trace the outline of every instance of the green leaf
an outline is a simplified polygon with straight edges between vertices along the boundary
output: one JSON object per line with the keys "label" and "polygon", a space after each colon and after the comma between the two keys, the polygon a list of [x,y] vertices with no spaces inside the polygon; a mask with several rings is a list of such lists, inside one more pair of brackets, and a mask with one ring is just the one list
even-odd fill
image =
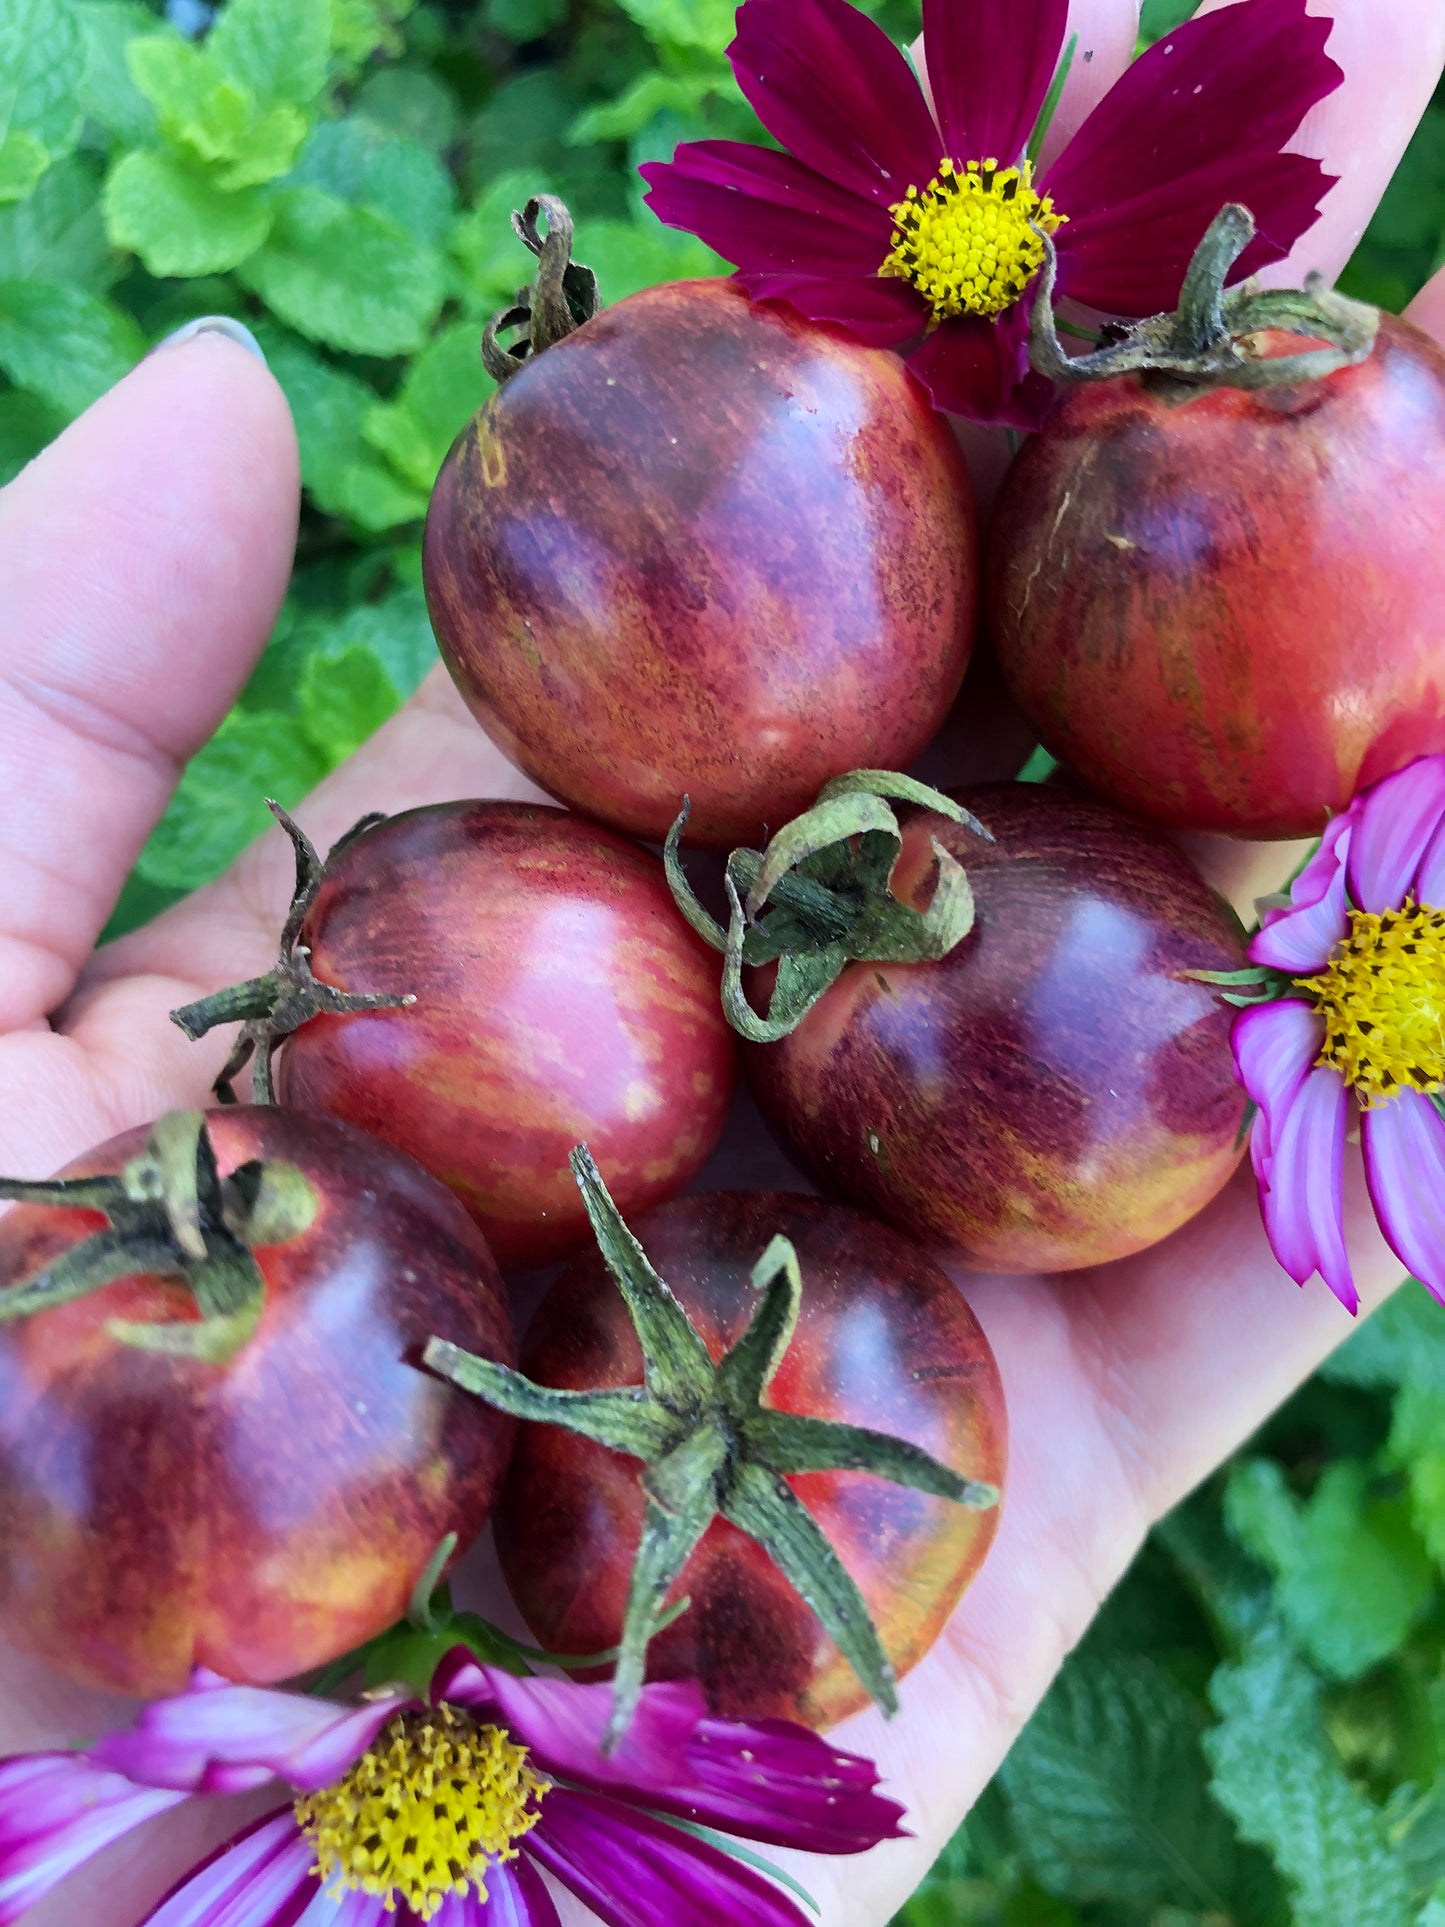
{"label": "green leaf", "polygon": [[1396,1402],[1389,1445],[1390,1457],[1405,1470],[1416,1528],[1437,1565],[1445,1572],[1445,1389],[1422,1378],[1407,1381]]}
{"label": "green leaf", "polygon": [[1256,1459],[1233,1467],[1225,1500],[1230,1529],[1279,1576],[1275,1600],[1288,1627],[1315,1662],[1339,1680],[1353,1680],[1400,1647],[1430,1601],[1435,1586],[1429,1560],[1411,1524],[1408,1505],[1398,1497],[1372,1497],[1366,1467],[1347,1459],[1327,1466],[1311,1498],[1301,1505],[1288,1490],[1282,1470],[1271,1460]]}
{"label": "green leaf", "polygon": [[228,0],[206,40],[205,51],[221,73],[248,89],[263,104],[289,103],[308,108],[325,89],[331,38],[331,0]]}
{"label": "green leaf", "polygon": [[43,153],[47,163],[63,158],[77,145],[84,119],[75,97],[75,78],[83,60],[83,46],[72,0],[0,0],[0,130],[9,138],[25,136],[9,166],[15,179],[22,167],[21,154]]}
{"label": "green leaf", "polygon": [[508,40],[522,44],[540,39],[566,19],[569,0],[485,0],[483,16],[488,27]]}
{"label": "green leaf", "polygon": [[271,204],[276,218],[265,247],[242,264],[242,279],[289,325],[312,338],[353,354],[380,356],[407,354],[420,347],[445,295],[441,258],[391,219],[312,187],[297,187],[278,192]]}
{"label": "green leaf", "polygon": [[649,220],[637,222],[603,221],[587,223],[580,245],[581,258],[596,272],[604,302],[613,303],[643,288],[671,281],[715,277],[732,271],[724,261],[699,239]]}
{"label": "green leaf", "polygon": [[1408,1377],[1428,1370],[1445,1390],[1445,1314],[1420,1283],[1410,1280],[1373,1315],[1326,1362],[1321,1373],[1329,1381],[1371,1389],[1395,1389]]}
{"label": "green leaf", "polygon": [[1170,1902],[1226,1915],[1235,1872],[1231,1827],[1210,1798],[1200,1741],[1204,1720],[1194,1700],[1160,1668],[1147,1660],[1111,1655],[1070,1661],[1017,1742],[1000,1772],[1022,1858],[1045,1888],[1073,1901],[1115,1901],[1146,1909]]}
{"label": "green leaf", "polygon": [[37,397],[21,390],[0,391],[0,487],[12,480],[65,426],[65,416]]}
{"label": "green leaf", "polygon": [[1418,1917],[1417,1927],[1445,1927],[1445,1886],[1441,1891],[1428,1902]]}
{"label": "green leaf", "polygon": [[376,654],[362,643],[309,657],[303,671],[298,700],[298,715],[307,736],[333,766],[342,761],[373,734],[398,708],[401,695]]}
{"label": "green leaf", "polygon": [[732,82],[727,73],[679,75],[651,71],[639,76],[616,101],[605,102],[585,110],[572,124],[566,137],[571,145],[586,145],[609,140],[630,140],[650,124],[659,114],[670,113],[691,119],[709,96],[730,89]]}
{"label": "green leaf", "polygon": [[1295,1893],[1295,1927],[1413,1927],[1415,1919],[1401,1862],[1391,1849],[1383,1816],[1350,1780],[1326,1741],[1319,1711],[1319,1683],[1275,1626],[1251,1640],[1240,1663],[1219,1668],[1209,1690],[1221,1723],[1205,1736],[1204,1749],[1212,1766],[1214,1795],[1235,1818],[1242,1838],[1266,1848]]}
{"label": "green leaf", "polygon": [[332,0],[330,38],[336,64],[346,78],[353,79],[379,54],[392,61],[403,53],[406,42],[400,27],[414,12],[417,0]]}
{"label": "green leaf", "polygon": [[299,721],[288,716],[233,713],[186,768],[168,811],[143,849],[136,869],[144,879],[163,888],[193,890],[211,879],[272,823],[264,802],[268,795],[291,807],[327,772],[328,762]]}
{"label": "green leaf", "polygon": [[369,75],[355,95],[354,112],[400,136],[412,139],[438,154],[457,138],[461,117],[456,94],[442,75],[415,67],[385,66]]}
{"label": "green leaf", "polygon": [[151,150],[138,150],[122,157],[106,184],[104,203],[107,230],[114,245],[134,252],[155,276],[193,277],[224,272],[245,262],[265,241],[272,222],[272,203],[255,188],[228,194],[177,157]]}
{"label": "green leaf", "polygon": [[736,0],[618,0],[622,8],[639,25],[654,44],[663,47],[688,47],[717,56],[722,56],[736,35]]}
{"label": "green leaf", "polygon": [[154,108],[137,87],[129,67],[127,48],[138,35],[154,35],[157,17],[138,0],[82,0],[75,10],[84,46],[84,63],[77,82],[76,99],[86,114],[130,147],[148,146],[158,137],[159,125]]}
{"label": "green leaf", "polygon": [[399,474],[419,490],[429,491],[452,442],[495,389],[481,364],[478,329],[473,322],[460,322],[433,339],[412,364],[395,401],[372,407],[362,428],[367,442],[386,457]]}
{"label": "green leaf", "polygon": [[155,105],[165,137],[209,172],[205,178],[227,192],[258,185],[283,175],[292,167],[308,131],[308,117],[299,107],[287,102],[264,103],[242,82],[224,73],[210,52],[173,33],[139,37],[128,44],[127,60],[139,90]]}
{"label": "green leaf", "polygon": [[113,305],[76,287],[36,281],[0,281],[0,367],[17,386],[31,391],[68,418],[81,412],[133,366],[145,348],[134,322]]}
{"label": "green leaf", "polygon": [[455,192],[450,176],[435,154],[416,141],[403,138],[361,115],[352,114],[342,119],[323,121],[315,128],[287,184],[319,188],[339,199],[387,216],[417,239],[437,248],[446,245],[455,215]]}
{"label": "green leaf", "polygon": [[26,201],[0,209],[0,280],[37,279],[65,282],[92,293],[101,293],[115,279],[115,265],[107,243],[100,211],[100,183],[91,166],[76,156],[51,167]]}
{"label": "green leaf", "polygon": [[12,129],[0,139],[0,205],[22,200],[31,193],[50,165],[50,158],[45,148],[32,136],[20,130]]}

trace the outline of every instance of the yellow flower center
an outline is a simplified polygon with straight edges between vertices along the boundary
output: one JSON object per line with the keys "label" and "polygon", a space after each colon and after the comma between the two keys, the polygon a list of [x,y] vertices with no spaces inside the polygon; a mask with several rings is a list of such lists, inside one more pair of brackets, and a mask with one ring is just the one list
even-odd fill
{"label": "yellow flower center", "polygon": [[1296,980],[1314,1001],[1326,1024],[1326,1042],[1317,1064],[1335,1068],[1355,1090],[1364,1108],[1374,1108],[1407,1087],[1427,1095],[1445,1090],[1445,911],[1408,899],[1400,909],[1377,914],[1352,909],[1349,933],[1336,947],[1326,968],[1316,976]]}
{"label": "yellow flower center", "polygon": [[445,1704],[428,1711],[397,1714],[343,1781],[295,1803],[296,1817],[316,1849],[316,1871],[328,1886],[385,1898],[388,1913],[404,1902],[421,1920],[431,1921],[449,1895],[464,1895],[472,1887],[483,1900],[488,1866],[517,1858],[517,1843],[538,1822],[537,1804],[552,1784],[530,1769],[528,1751],[496,1727],[479,1725],[464,1712]]}
{"label": "yellow flower center", "polygon": [[1052,199],[1034,192],[1031,163],[1000,169],[996,160],[969,161],[964,168],[945,158],[936,177],[922,192],[910,185],[907,197],[890,209],[894,225],[892,248],[880,270],[880,276],[907,279],[931,304],[934,325],[961,315],[997,316],[1018,301],[1044,260],[1044,245],[1031,223],[1051,234],[1069,218],[1054,211]]}

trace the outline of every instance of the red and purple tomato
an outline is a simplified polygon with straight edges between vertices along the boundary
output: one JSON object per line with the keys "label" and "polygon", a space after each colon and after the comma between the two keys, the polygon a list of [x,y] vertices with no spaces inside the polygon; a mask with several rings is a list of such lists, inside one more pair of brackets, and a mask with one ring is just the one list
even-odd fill
{"label": "red and purple tomato", "polygon": [[1065,788],[1013,783],[958,792],[997,839],[992,845],[926,812],[910,817],[892,887],[903,900],[925,906],[935,879],[934,837],[966,867],[978,907],[974,929],[942,962],[907,965],[853,963],[783,1042],[747,1047],[747,1072],[761,1108],[791,1154],[825,1187],[921,1237],[949,1242],[978,1270],[1030,1273],[1098,1265],[1148,1247],[1187,1222],[1219,1192],[1242,1156],[1245,1098],[1234,1077],[1230,1007],[1192,972],[1228,972],[1246,967],[1239,921],[1172,844],[1109,806]]}
{"label": "red and purple tomato", "polygon": [[[255,1251],[267,1292],[258,1332],[227,1365],[133,1349],[112,1335],[111,1321],[164,1322],[196,1315],[192,1294],[173,1280],[141,1275],[0,1328],[0,1637],[84,1683],[148,1698],[182,1691],[196,1665],[243,1683],[270,1684],[330,1662],[404,1616],[412,1591],[448,1533],[468,1544],[485,1525],[512,1449],[513,1423],[418,1368],[428,1338],[438,1332],[504,1363],[514,1354],[501,1278],[480,1234],[454,1197],[410,1159],[340,1123],[273,1108],[221,1108],[207,1120],[222,1177],[256,1157],[299,1167],[319,1200],[311,1226],[286,1242]],[[99,1213],[20,1205],[0,1220],[0,1290],[30,1277],[104,1224]],[[148,1140],[138,1129],[88,1154],[62,1176],[119,1172]]]}
{"label": "red and purple tomato", "polygon": [[343,849],[332,862],[302,930],[316,977],[345,991],[416,996],[411,1008],[313,1018],[288,1040],[278,1058],[278,1090],[286,1104],[343,1118],[403,1148],[446,1183],[471,1211],[501,1265],[533,1265],[558,1256],[587,1237],[588,1223],[566,1160],[577,1143],[587,1142],[622,1210],[643,1210],[683,1189],[711,1152],[725,1124],[736,1082],[736,1046],[719,1007],[719,960],[678,918],[659,859],[610,830],[558,809],[506,802],[468,802],[421,808],[386,820]]}
{"label": "red and purple tomato", "polygon": [[[831,1202],[786,1194],[723,1193],[676,1200],[631,1226],[717,1360],[739,1339],[758,1307],[751,1271],[776,1233],[795,1245],[804,1284],[799,1325],[767,1397],[776,1410],[871,1428],[914,1443],[966,1477],[1004,1486],[1007,1426],[999,1374],[986,1337],[957,1287],[915,1243],[885,1225]],[[510,1589],[538,1641],[555,1653],[604,1651],[619,1641],[644,1511],[637,1463],[556,1428],[524,1424],[496,1519],[497,1547]],[[867,1693],[808,1607],[757,1544],[720,1517],[711,1523],[668,1597],[692,1603],[649,1647],[649,1678],[698,1678],[715,1713],[746,1718],[783,1717],[824,1729],[867,1704]],[[788,1482],[815,1518],[861,1591],[898,1675],[908,1672],[934,1642],[993,1541],[999,1510],[973,1511],[861,1472],[790,1475]],[[575,1259],[544,1298],[524,1348],[523,1369],[541,1383],[575,1391],[642,1383],[642,1354],[623,1300],[598,1253]]]}
{"label": "red and purple tomato", "polygon": [[[1223,386],[1199,393],[1136,374],[1071,389],[1015,462],[999,496],[990,536],[989,620],[1007,682],[1046,746],[1110,801],[1172,827],[1255,838],[1314,836],[1355,794],[1424,754],[1445,750],[1445,581],[1445,352],[1411,324],[1384,315],[1373,355],[1320,381],[1251,391]],[[1300,346],[1286,337],[1265,338],[1273,352]]]}
{"label": "red and purple tomato", "polygon": [[899,359],[779,306],[756,306],[730,281],[658,287],[623,300],[526,365],[482,410],[451,451],[433,493],[425,538],[425,581],[434,630],[456,685],[490,737],[548,792],[616,827],[660,841],[689,795],[691,840],[727,847],[753,843],[809,806],[826,780],[857,767],[905,768],[935,736],[960,686],[973,641],[977,598],[975,507],[956,440]]}

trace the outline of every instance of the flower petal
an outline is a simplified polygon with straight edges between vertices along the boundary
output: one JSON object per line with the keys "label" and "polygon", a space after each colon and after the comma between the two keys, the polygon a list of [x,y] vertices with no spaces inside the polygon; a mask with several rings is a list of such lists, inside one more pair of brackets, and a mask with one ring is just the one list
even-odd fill
{"label": "flower petal", "polygon": [[926,319],[926,305],[909,284],[895,279],[832,280],[796,274],[744,272],[738,278],[755,301],[776,300],[786,302],[811,320],[840,325],[866,343],[879,348],[897,349],[921,335]]}
{"label": "flower petal", "polygon": [[450,1920],[444,1907],[429,1927],[560,1927],[560,1915],[540,1875],[525,1857],[514,1862],[493,1867],[486,1876],[487,1898],[486,1903],[471,1902],[474,1912],[458,1914]]}
{"label": "flower petal", "polygon": [[82,1754],[34,1754],[0,1760],[0,1927],[10,1927],[94,1854],[162,1811],[181,1803],[185,1795],[135,1786],[121,1775],[97,1768]]}
{"label": "flower petal", "polygon": [[1445,823],[1443,823],[1427,848],[1421,864],[1415,887],[1418,901],[1435,908],[1445,908]]}
{"label": "flower petal", "polygon": [[[1297,156],[1282,170],[1270,164],[1294,135],[1307,111],[1341,84],[1343,70],[1323,52],[1333,22],[1307,13],[1308,0],[1249,0],[1189,21],[1136,60],[1099,104],[1050,171],[1046,186],[1071,224],[1060,234],[1060,250],[1072,258],[1067,292],[1082,301],[1119,313],[1147,313],[1176,306],[1183,274],[1167,206],[1189,207],[1190,251],[1226,200],[1242,199],[1255,214],[1261,236],[1235,270],[1238,279],[1282,255],[1307,228],[1328,179],[1317,164]],[[1108,284],[1106,266],[1129,282],[1117,290]],[[1113,231],[1109,257],[1103,256],[1106,229]],[[1131,236],[1136,263],[1122,258]]]}
{"label": "flower petal", "polygon": [[740,267],[872,280],[890,250],[892,226],[887,210],[836,184],[789,155],[731,140],[681,144],[671,162],[651,162],[639,170],[649,187],[646,202],[664,223],[697,235],[729,261]]}
{"label": "flower petal", "polygon": [[1300,977],[1323,969],[1336,945],[1348,934],[1349,924],[1346,890],[1346,868],[1354,822],[1348,812],[1332,820],[1319,847],[1292,885],[1290,908],[1268,911],[1248,953],[1252,961]]}
{"label": "flower petal", "polygon": [[1445,1303],[1445,1120],[1426,1096],[1406,1090],[1385,1105],[1363,1114],[1362,1133],[1367,1183],[1380,1225],[1392,1249],[1410,1272]]}
{"label": "flower petal", "polygon": [[524,1851],[546,1868],[611,1927],[772,1927],[805,1927],[805,1917],[782,1889],[749,1867],[683,1830],[596,1794],[558,1788],[546,1797],[540,1822],[525,1842]]}
{"label": "flower petal", "polygon": [[903,199],[910,185],[923,189],[936,174],[943,155],[940,135],[912,67],[883,30],[844,0],[746,0],[738,12],[737,35],[729,53],[741,90],[779,143],[809,167],[886,208]]}
{"label": "flower petal", "polygon": [[400,1695],[352,1708],[298,1694],[234,1685],[201,1670],[187,1693],[146,1706],[129,1730],[107,1736],[92,1749],[92,1758],[142,1785],[209,1794],[233,1793],[259,1787],[280,1776],[302,1791],[317,1791],[346,1774],[394,1713],[412,1702]]}
{"label": "flower petal", "polygon": [[[263,1818],[189,1874],[146,1919],[141,1927],[298,1927],[303,1918],[309,1927],[336,1927],[336,1915],[317,1917],[311,1910],[320,1887],[312,1871],[313,1851],[289,1807]],[[363,1927],[358,1921],[346,1927]]]}
{"label": "flower petal", "polygon": [[1431,843],[1445,822],[1445,755],[1425,756],[1380,782],[1355,801],[1350,813],[1355,819],[1348,866],[1348,880],[1352,898],[1361,909],[1377,913],[1398,907],[1417,884]]}
{"label": "flower petal", "polygon": [[907,359],[910,369],[928,391],[937,410],[974,421],[1036,429],[1053,399],[1053,386],[1029,368],[1027,343],[1028,319],[1025,304],[1020,303],[996,321],[971,316],[942,323]]}
{"label": "flower petal", "polygon": [[1272,1156],[1276,1121],[1282,1119],[1319,1056],[1324,1038],[1324,1024],[1310,1005],[1299,999],[1286,999],[1243,1011],[1233,1024],[1232,1043],[1240,1083],[1261,1113],[1250,1140],[1257,1176],[1267,1181]]}
{"label": "flower petal", "polygon": [[923,0],[923,23],[928,75],[946,152],[957,161],[994,158],[1009,167],[1021,158],[1048,91],[1063,48],[1069,0]]}

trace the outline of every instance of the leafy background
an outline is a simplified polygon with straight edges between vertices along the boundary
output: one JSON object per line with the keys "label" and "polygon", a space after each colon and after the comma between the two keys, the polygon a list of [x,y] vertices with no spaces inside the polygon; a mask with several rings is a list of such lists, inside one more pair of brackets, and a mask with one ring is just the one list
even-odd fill
{"label": "leafy background", "polygon": [[[419,582],[419,525],[431,482],[451,439],[488,391],[476,353],[482,319],[511,298],[526,262],[507,225],[510,208],[544,186],[569,198],[610,299],[659,280],[720,270],[706,249],[645,219],[634,166],[688,136],[757,133],[722,56],[732,30],[732,0],[232,0],[220,11],[201,0],[0,0],[0,482],[9,477],[170,328],[205,311],[238,313],[254,326],[296,413],[306,495],[296,580],[275,636],[235,712],[192,765],[129,883],[112,928],[126,928],[216,872],[264,823],[262,796],[294,802],[402,702],[434,658]],[[1414,1286],[1339,1354],[1213,1483],[1156,1533],[899,1927],[1445,1927],[1445,1322]],[[1344,280],[1351,291],[1398,309],[1445,259],[1445,94],[1441,94]],[[917,29],[916,0],[868,0],[899,38]],[[1180,0],[1147,0],[1145,42],[1188,16]]]}

